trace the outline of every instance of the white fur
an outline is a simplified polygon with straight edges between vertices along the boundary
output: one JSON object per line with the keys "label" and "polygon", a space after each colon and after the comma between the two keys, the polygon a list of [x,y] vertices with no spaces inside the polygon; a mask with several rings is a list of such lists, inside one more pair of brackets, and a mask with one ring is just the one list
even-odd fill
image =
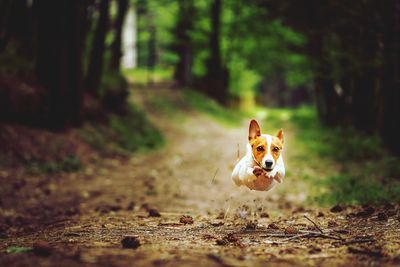
{"label": "white fur", "polygon": [[250,144],[247,144],[246,150],[246,154],[236,165],[232,173],[232,179],[238,187],[239,186],[243,185],[252,190],[267,191],[274,187],[277,181],[282,181],[285,175],[285,169],[283,159],[281,154],[275,163],[270,151],[270,147],[272,142],[272,137],[269,135],[264,135],[260,135],[266,138],[267,142],[267,153],[264,157],[261,164],[265,167],[264,163],[266,159],[273,159],[273,168],[270,172],[266,172],[267,179],[273,179],[272,183],[267,185],[262,185],[262,183],[257,183],[257,177],[253,173],[254,166],[257,165],[253,158],[252,151]]}

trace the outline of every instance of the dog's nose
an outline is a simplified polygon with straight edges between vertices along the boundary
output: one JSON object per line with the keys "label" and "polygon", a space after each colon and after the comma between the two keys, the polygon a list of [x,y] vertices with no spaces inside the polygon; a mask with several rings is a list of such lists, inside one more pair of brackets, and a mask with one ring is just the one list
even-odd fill
{"label": "dog's nose", "polygon": [[266,160],[265,162],[265,166],[268,168],[270,168],[272,166],[273,162],[272,160]]}

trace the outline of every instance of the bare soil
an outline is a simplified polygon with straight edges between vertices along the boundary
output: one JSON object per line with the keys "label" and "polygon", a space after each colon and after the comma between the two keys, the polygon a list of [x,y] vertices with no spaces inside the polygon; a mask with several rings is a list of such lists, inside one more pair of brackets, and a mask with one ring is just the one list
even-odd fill
{"label": "bare soil", "polygon": [[[0,199],[0,266],[266,266],[396,266],[400,265],[400,205],[387,205],[382,207],[364,206],[340,206],[323,208],[307,204],[307,183],[296,179],[296,170],[307,166],[292,166],[291,161],[295,148],[291,147],[290,138],[297,138],[294,129],[289,130],[284,158],[290,174],[279,187],[268,192],[257,192],[235,186],[229,177],[238,155],[243,156],[245,148],[247,120],[239,127],[225,127],[206,116],[184,107],[176,115],[164,114],[155,108],[150,100],[155,95],[181,101],[179,93],[164,89],[155,89],[150,92],[136,92],[133,96],[136,102],[149,112],[151,120],[160,128],[166,137],[166,146],[153,151],[135,155],[128,159],[106,158],[97,163],[87,165],[85,171],[76,173],[52,175],[30,175],[20,170],[1,170],[2,189]],[[33,251],[24,253],[6,253],[9,246],[34,247]]]}

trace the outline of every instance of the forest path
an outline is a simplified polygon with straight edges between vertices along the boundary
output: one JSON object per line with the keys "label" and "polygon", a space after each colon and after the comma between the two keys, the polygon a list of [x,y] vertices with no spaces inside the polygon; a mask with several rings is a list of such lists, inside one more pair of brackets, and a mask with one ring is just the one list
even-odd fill
{"label": "forest path", "polygon": [[[394,257],[399,249],[399,221],[395,218],[381,220],[370,213],[357,215],[358,207],[349,207],[334,213],[322,208],[308,207],[303,203],[307,195],[307,183],[295,179],[296,169],[302,169],[307,167],[291,165],[292,158],[297,156],[295,147],[291,147],[292,141],[296,136],[294,126],[286,125],[287,146],[284,156],[288,170],[292,173],[278,188],[268,192],[258,192],[236,187],[230,179],[230,174],[239,154],[244,155],[248,120],[244,120],[240,127],[226,127],[206,116],[187,108],[179,92],[165,89],[134,91],[132,96],[136,103],[148,112],[150,118],[166,136],[166,146],[153,152],[142,153],[124,161],[114,159],[104,160],[103,164],[92,169],[89,176],[70,175],[57,183],[57,201],[78,196],[79,214],[57,220],[30,235],[23,235],[13,239],[12,244],[16,245],[31,244],[42,239],[52,247],[53,253],[48,257],[40,257],[29,254],[11,254],[0,258],[0,265],[21,266],[29,265],[34,266],[138,266],[264,266],[269,263],[278,266],[349,266],[361,266],[372,264],[396,265],[399,260]],[[135,236],[142,245],[136,249],[121,249],[121,241],[124,236]],[[322,228],[323,234],[304,215],[314,221]],[[162,106],[169,101],[173,106]]]}

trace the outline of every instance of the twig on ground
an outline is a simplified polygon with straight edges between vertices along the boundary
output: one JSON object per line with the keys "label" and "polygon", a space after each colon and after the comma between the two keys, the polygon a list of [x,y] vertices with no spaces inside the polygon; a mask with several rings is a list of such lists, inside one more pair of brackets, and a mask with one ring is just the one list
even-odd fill
{"label": "twig on ground", "polygon": [[323,230],[318,226],[315,222],[305,215],[303,215],[304,217],[305,218],[309,221],[319,230],[321,234],[324,234]]}
{"label": "twig on ground", "polygon": [[313,234],[307,233],[303,234],[301,234],[289,237],[282,240],[283,241],[288,241],[304,237],[311,237],[309,236]]}
{"label": "twig on ground", "polygon": [[215,179],[217,174],[219,170],[219,168],[217,168],[212,179],[211,184],[214,184]]}
{"label": "twig on ground", "polygon": [[285,238],[295,236],[295,234],[269,234],[265,235],[260,235],[260,237],[287,237]]}
{"label": "twig on ground", "polygon": [[350,232],[348,230],[342,229],[334,229],[331,231],[341,234],[347,234]]}
{"label": "twig on ground", "polygon": [[342,242],[343,238],[336,236],[325,234],[319,234],[314,237],[330,238],[328,239],[341,240]]}
{"label": "twig on ground", "polygon": [[364,243],[375,242],[376,240],[371,238],[369,239],[358,239],[346,241],[341,244],[344,245],[348,245],[353,244]]}
{"label": "twig on ground", "polygon": [[314,232],[310,232],[308,233],[303,233],[298,235],[292,236],[282,240],[283,241],[288,241],[300,238],[318,238],[316,237],[331,239],[338,240],[342,240],[340,241],[344,240],[340,237],[327,234],[320,233]]}
{"label": "twig on ground", "polygon": [[[223,220],[224,218],[224,222],[225,221],[227,217],[230,210],[231,204],[231,202],[232,201],[230,201],[226,210],[225,211],[224,216]],[[231,200],[231,198],[229,199]]]}

